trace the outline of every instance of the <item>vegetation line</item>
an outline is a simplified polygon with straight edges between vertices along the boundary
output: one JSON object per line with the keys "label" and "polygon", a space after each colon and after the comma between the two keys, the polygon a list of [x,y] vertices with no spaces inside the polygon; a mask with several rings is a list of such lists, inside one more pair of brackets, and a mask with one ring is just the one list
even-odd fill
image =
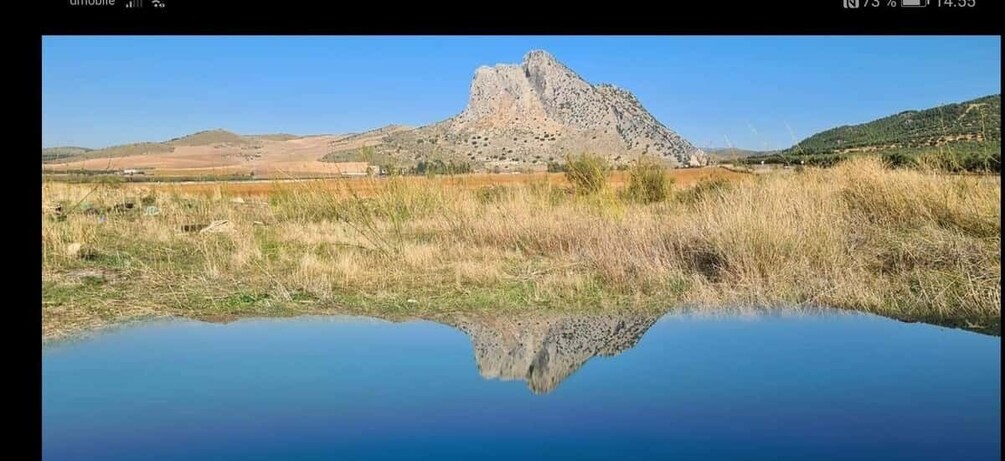
{"label": "vegetation line", "polygon": [[163,315],[206,317],[348,311],[404,314],[509,309],[643,309],[684,304],[709,306],[815,304],[1000,334],[1000,177],[996,175],[948,175],[935,169],[894,169],[876,157],[853,158],[834,167],[779,170],[767,174],[715,176],[692,185],[677,181],[657,163],[642,159],[631,167],[622,186],[611,181],[607,165],[594,156],[569,158],[565,184],[544,179],[521,183],[468,185],[463,176],[447,179],[386,178],[280,183],[264,199],[235,195],[221,183],[210,193],[188,193],[139,185],[43,183],[42,239],[44,336],[50,338],[114,322]]}

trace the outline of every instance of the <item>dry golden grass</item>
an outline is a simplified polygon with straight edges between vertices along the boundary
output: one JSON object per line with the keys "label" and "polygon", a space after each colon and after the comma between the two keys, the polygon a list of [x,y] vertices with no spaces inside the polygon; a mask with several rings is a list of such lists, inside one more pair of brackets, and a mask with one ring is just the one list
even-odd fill
{"label": "dry golden grass", "polygon": [[[310,183],[312,188],[323,188],[333,192],[350,190],[360,195],[367,195],[373,192],[381,183],[362,178],[334,178],[332,179],[310,179],[286,181],[208,182],[184,183],[133,183],[122,186],[127,190],[144,190],[152,188],[167,193],[212,195],[219,192],[231,195],[265,197],[280,189],[287,187],[292,182],[303,182]],[[506,174],[475,173],[454,176],[418,177],[410,177],[403,179],[409,183],[418,186],[430,184],[442,185],[463,189],[476,189],[486,186],[514,185],[546,182],[556,185],[568,185],[563,173],[540,173]],[[747,179],[750,175],[721,168],[710,167],[706,168],[684,169],[668,171],[667,175],[675,184],[685,187],[703,181],[720,178],[731,181]],[[628,179],[628,171],[612,171],[608,182],[615,188],[625,187]]]}
{"label": "dry golden grass", "polygon": [[[43,183],[43,311],[46,336],[52,337],[95,325],[151,315],[225,316],[236,315],[286,315],[343,309],[402,314],[499,309],[562,309],[647,308],[680,304],[725,305],[824,305],[996,333],[1000,327],[1000,178],[885,169],[880,162],[865,158],[830,169],[753,176],[707,169],[672,172],[675,182],[669,200],[647,204],[622,197],[623,174],[613,174],[614,186],[592,195],[571,194],[560,175],[511,175],[318,181],[260,184],[108,186]],[[81,205],[108,206],[146,196],[160,211],[149,217],[139,208],[122,213],[82,213]],[[216,234],[185,233],[182,226],[229,219],[233,230]],[[86,251],[70,257],[65,249],[78,242]],[[62,202],[65,218],[57,219],[50,208]]]}

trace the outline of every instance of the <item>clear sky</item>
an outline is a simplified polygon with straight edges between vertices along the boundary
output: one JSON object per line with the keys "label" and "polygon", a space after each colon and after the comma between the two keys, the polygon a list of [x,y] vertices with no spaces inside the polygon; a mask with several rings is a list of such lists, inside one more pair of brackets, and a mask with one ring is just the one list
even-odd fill
{"label": "clear sky", "polygon": [[160,141],[202,130],[221,128],[244,134],[285,133],[316,134],[356,132],[391,124],[421,125],[445,119],[463,110],[476,66],[519,62],[530,49],[544,49],[592,83],[612,83],[633,92],[653,116],[698,146],[776,149],[827,128],[866,121],[905,110],[925,108],[1001,92],[1000,37],[600,37],[186,37],[44,37],[42,51],[42,147],[65,145],[97,147],[140,141]]}

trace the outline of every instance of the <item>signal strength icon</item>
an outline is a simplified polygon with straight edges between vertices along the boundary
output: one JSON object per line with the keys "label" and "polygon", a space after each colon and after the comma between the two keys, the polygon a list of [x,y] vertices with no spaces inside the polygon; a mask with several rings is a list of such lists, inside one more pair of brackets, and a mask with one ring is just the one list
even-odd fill
{"label": "signal strength icon", "polygon": [[130,0],[125,4],[125,8],[129,9],[136,8],[142,8],[143,6],[143,0]]}

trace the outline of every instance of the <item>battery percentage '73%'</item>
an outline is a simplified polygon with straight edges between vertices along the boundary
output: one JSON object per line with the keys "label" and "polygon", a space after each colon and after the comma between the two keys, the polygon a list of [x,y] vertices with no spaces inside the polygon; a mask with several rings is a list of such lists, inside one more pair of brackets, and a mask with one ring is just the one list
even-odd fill
{"label": "battery percentage '73%'", "polygon": [[881,8],[885,3],[887,7],[896,7],[898,0],[844,0],[843,3],[845,8]]}

